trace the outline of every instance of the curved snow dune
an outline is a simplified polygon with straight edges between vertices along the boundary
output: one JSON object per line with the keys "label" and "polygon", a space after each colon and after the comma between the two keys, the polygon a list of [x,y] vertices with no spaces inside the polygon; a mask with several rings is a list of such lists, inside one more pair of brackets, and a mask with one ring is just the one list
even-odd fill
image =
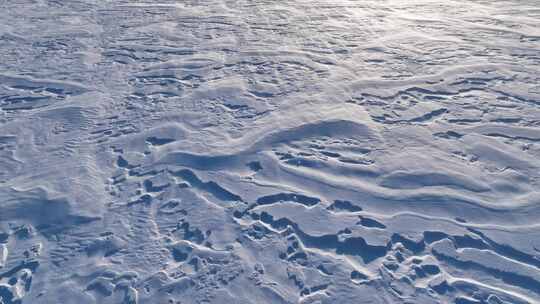
{"label": "curved snow dune", "polygon": [[157,303],[300,303],[304,304],[355,303],[540,303],[540,75],[540,18],[535,1],[394,0],[188,1],[37,1],[0,1],[0,268],[0,303],[152,304]]}
{"label": "curved snow dune", "polygon": [[[178,141],[159,148],[156,152],[155,156],[158,164],[169,164],[184,165],[196,167],[203,166],[212,166],[216,163],[226,163],[250,154],[255,154],[281,144],[286,144],[300,140],[306,140],[313,137],[360,137],[364,138],[377,137],[376,130],[366,112],[357,107],[352,107],[341,104],[336,106],[313,103],[282,109],[278,112],[273,112],[261,118],[248,127],[245,133],[238,138],[232,138],[228,136],[204,138],[202,135],[192,134],[192,141]],[[177,147],[189,148],[183,151]]]}

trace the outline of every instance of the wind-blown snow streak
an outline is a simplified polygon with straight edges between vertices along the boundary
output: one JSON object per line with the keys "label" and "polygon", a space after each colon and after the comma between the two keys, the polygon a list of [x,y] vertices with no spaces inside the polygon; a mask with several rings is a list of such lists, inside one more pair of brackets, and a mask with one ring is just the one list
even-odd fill
{"label": "wind-blown snow streak", "polygon": [[539,303],[540,297],[540,11],[535,1],[338,0],[308,1],[76,1],[0,1],[0,297],[0,303],[173,303]]}

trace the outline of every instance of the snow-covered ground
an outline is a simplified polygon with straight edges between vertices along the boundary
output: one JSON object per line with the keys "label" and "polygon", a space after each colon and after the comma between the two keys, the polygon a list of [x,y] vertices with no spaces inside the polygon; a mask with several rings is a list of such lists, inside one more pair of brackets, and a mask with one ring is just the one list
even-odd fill
{"label": "snow-covered ground", "polygon": [[0,303],[246,304],[285,303],[540,303],[540,1],[392,0],[198,0],[194,1],[78,0],[0,0]]}

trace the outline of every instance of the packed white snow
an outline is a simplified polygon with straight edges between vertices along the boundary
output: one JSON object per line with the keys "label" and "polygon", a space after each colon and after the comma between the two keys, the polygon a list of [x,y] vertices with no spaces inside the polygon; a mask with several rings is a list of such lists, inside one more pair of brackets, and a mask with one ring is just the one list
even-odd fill
{"label": "packed white snow", "polygon": [[124,304],[409,303],[501,304],[540,303],[540,1],[489,0],[295,0],[285,1],[251,0],[143,1],[129,0],[0,0],[0,303]]}

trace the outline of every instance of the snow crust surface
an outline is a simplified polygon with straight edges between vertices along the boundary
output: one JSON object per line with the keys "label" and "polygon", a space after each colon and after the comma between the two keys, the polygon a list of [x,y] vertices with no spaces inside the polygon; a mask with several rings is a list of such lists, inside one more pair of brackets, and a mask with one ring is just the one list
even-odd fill
{"label": "snow crust surface", "polygon": [[114,1],[0,0],[0,303],[121,303],[125,304],[250,303],[490,303],[540,303],[540,5],[539,1],[391,0],[290,0]]}

